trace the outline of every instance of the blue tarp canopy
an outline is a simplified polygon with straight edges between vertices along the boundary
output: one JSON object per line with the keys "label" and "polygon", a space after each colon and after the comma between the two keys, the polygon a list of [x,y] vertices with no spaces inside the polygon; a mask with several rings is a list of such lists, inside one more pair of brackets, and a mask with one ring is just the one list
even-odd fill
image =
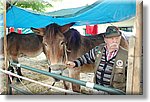
{"label": "blue tarp canopy", "polygon": [[66,17],[65,18],[67,17],[71,17],[76,15],[81,12],[81,11],[85,9],[87,12],[87,6],[82,6],[84,7],[73,8],[67,9],[63,9],[51,12],[49,12],[45,13],[56,18],[57,18],[64,17],[62,18]]}
{"label": "blue tarp canopy", "polygon": [[[43,13],[45,14],[39,13],[40,14],[33,12],[20,8],[16,7],[17,6],[12,6],[7,12],[6,18],[7,22],[7,27],[24,28],[28,28],[32,27],[39,28],[44,27],[52,23],[56,23],[60,25],[63,25],[68,23],[75,22],[75,25],[78,26],[82,25],[101,24],[108,23],[117,22],[129,19],[135,16],[136,12],[136,0],[98,0],[98,1],[91,5],[78,8],[74,9],[74,11],[74,12],[68,14],[68,11],[73,9],[67,9],[67,11],[65,14],[66,8],[65,10],[61,10],[57,12]],[[63,14],[65,15],[62,15]]]}

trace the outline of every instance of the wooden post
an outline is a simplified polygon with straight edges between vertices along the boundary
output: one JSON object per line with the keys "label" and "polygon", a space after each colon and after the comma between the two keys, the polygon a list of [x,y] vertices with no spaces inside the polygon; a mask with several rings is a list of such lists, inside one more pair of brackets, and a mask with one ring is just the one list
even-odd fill
{"label": "wooden post", "polygon": [[[4,22],[4,61],[5,65],[5,69],[6,71],[8,67],[7,54],[7,42],[6,29],[6,0],[3,0],[3,6],[4,6],[3,10],[4,10],[3,14],[4,18],[3,16]],[[5,94],[12,94],[12,88],[9,86],[11,83],[10,79],[8,75],[6,75],[6,91],[7,93]]]}
{"label": "wooden post", "polygon": [[4,4],[3,2],[4,7],[3,11],[4,10],[3,16],[4,14],[4,19],[3,17],[4,21],[4,54],[5,62],[4,60],[5,64],[5,71],[7,68],[7,44],[6,31],[6,0],[3,0]]}
{"label": "wooden post", "polygon": [[143,30],[142,25],[143,25],[142,22],[142,14],[143,2],[140,2],[137,0],[136,5],[136,15],[135,28],[136,30],[135,37],[131,37],[129,41],[129,45],[128,60],[127,78],[126,90],[126,94],[132,94],[137,95],[141,93],[141,82],[140,84],[142,76],[142,74],[141,76],[142,70],[141,66],[142,64],[142,58],[141,60],[142,54],[142,28]]}
{"label": "wooden post", "polygon": [[134,50],[135,46],[135,37],[133,36],[129,38],[129,46],[128,50],[129,48],[128,53],[128,62],[127,75],[126,91],[126,94],[130,95],[134,93],[132,93],[133,87],[133,74],[134,70],[133,72],[134,68],[134,56],[135,48]]}
{"label": "wooden post", "polygon": [[141,76],[142,70],[141,71],[142,63],[142,57],[141,59],[142,55],[142,36],[143,26],[142,22],[143,14],[142,16],[143,12],[143,2],[144,1],[140,2],[137,0],[136,5],[136,33],[135,38],[136,36],[135,42],[136,46],[135,47],[135,52],[134,56],[135,54],[134,62],[134,66],[133,81],[133,94],[138,94],[136,95],[140,94],[141,82],[140,84],[141,80]]}

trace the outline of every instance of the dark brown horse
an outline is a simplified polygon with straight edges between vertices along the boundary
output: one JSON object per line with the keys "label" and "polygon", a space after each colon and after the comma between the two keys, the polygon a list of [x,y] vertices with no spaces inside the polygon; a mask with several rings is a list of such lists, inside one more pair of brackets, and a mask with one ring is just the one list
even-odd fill
{"label": "dark brown horse", "polygon": [[[65,61],[68,60],[72,61],[89,51],[89,50],[102,43],[104,43],[104,40],[102,35],[101,34],[93,36],[82,36],[78,31],[74,29],[70,29],[70,27],[75,23],[71,23],[63,26],[60,26],[56,24],[51,24],[45,27],[40,29],[32,28],[33,31],[42,35],[43,35],[43,42],[46,55],[50,65],[52,71],[61,70],[64,68],[62,67],[60,66],[63,65],[64,65]],[[69,77],[77,79],[80,79],[80,72],[86,73],[87,72],[93,72],[94,70],[94,69],[93,65],[88,65],[90,64],[82,66],[82,68],[76,68],[72,69],[68,68],[69,72]],[[74,91],[78,91],[80,90],[80,86],[78,85],[72,84],[72,90]],[[126,41],[123,39],[121,42],[124,47],[127,48],[128,45]],[[66,86],[65,84],[65,88],[69,88]],[[54,65],[58,67],[56,67],[52,66]]]}
{"label": "dark brown horse", "polygon": [[[42,40],[43,40],[42,36],[38,35],[34,33],[24,34],[20,34],[13,32],[12,32],[7,35],[7,52],[8,60],[11,61],[16,62],[14,63],[19,63],[18,60],[19,57],[26,56],[31,57],[35,57],[42,53],[43,51],[43,47]],[[4,46],[3,41],[4,43],[4,38],[1,38],[0,40],[1,44],[0,51],[0,55],[3,55],[4,53]],[[17,68],[17,73],[18,75],[22,75],[21,70],[21,68]],[[10,65],[8,69],[12,71],[13,73],[14,71],[13,69]]]}

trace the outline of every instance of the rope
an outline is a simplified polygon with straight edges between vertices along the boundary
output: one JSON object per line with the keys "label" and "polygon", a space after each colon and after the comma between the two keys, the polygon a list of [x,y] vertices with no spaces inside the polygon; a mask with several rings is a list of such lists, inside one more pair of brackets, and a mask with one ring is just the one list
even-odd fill
{"label": "rope", "polygon": [[67,49],[66,43],[64,46],[65,50],[65,51],[66,63],[68,60]]}
{"label": "rope", "polygon": [[[24,84],[21,80],[22,79],[18,78],[20,82],[23,86],[25,89],[26,87],[26,91],[27,90],[31,93],[29,94],[33,94],[31,90],[25,85]],[[15,67],[13,65],[12,67],[15,69]]]}
{"label": "rope", "polygon": [[33,94],[31,90],[25,85],[24,84],[20,79],[21,78],[18,78],[21,83],[24,87],[25,88],[31,93],[29,94]]}
{"label": "rope", "polygon": [[64,92],[77,95],[82,94],[80,93],[74,92],[70,90],[66,90],[61,88],[56,87],[43,83],[30,79],[22,76],[20,76],[8,71],[0,69],[0,71],[6,74],[10,75],[23,79],[37,84],[50,88]]}

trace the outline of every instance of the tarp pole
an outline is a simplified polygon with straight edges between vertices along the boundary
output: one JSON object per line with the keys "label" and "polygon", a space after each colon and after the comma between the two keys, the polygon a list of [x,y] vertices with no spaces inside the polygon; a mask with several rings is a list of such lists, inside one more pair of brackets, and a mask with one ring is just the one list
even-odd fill
{"label": "tarp pole", "polygon": [[[6,0],[3,0],[3,8],[4,6],[3,11],[3,18],[4,22],[3,20],[4,28],[4,61],[5,69],[6,71],[8,67],[7,62],[7,42],[6,29]],[[7,94],[12,94],[12,88],[8,85],[11,83],[10,79],[8,75],[6,75],[6,90]]]}
{"label": "tarp pole", "polygon": [[142,36],[143,32],[142,34],[143,29],[142,18],[143,14],[142,10],[143,12],[143,2],[139,1],[141,0],[136,0],[136,19],[134,28],[135,30],[135,37],[131,37],[129,40],[129,44],[128,61],[128,65],[127,76],[126,93],[128,94],[137,95],[141,94],[142,90],[141,91],[142,87],[141,85],[142,73],[141,75],[142,71],[142,57],[141,59],[142,55]]}
{"label": "tarp pole", "polygon": [[143,32],[142,34],[143,29],[143,25],[142,21],[143,15],[142,16],[143,12],[143,1],[137,0],[136,5],[136,33],[135,38],[136,36],[135,42],[136,46],[135,47],[135,51],[134,58],[135,56],[134,61],[134,66],[133,81],[133,94],[138,94],[136,95],[140,94],[141,90],[140,92],[141,86],[141,82],[140,84],[142,76],[141,74],[142,72],[142,67],[141,69],[142,65],[142,36]]}
{"label": "tarp pole", "polygon": [[142,89],[141,85],[142,73],[141,75],[142,71],[142,57],[141,59],[142,55],[142,33],[143,27],[142,20],[143,2],[139,2],[139,0],[136,0],[136,19],[134,28],[135,30],[135,37],[131,37],[129,40],[129,45],[128,62],[127,78],[127,82],[126,93],[128,94],[137,95],[141,94],[141,87]]}
{"label": "tarp pole", "polygon": [[4,13],[3,11],[4,15],[3,14],[4,18],[3,16],[4,21],[3,23],[4,25],[4,51],[5,65],[5,71],[7,68],[7,43],[6,30],[6,0],[3,0],[4,9],[3,7]]}
{"label": "tarp pole", "polygon": [[129,46],[128,50],[129,48],[128,53],[128,62],[127,75],[126,90],[126,94],[128,95],[132,95],[133,93],[132,94],[133,86],[133,74],[134,70],[133,72],[134,68],[134,59],[135,45],[135,37],[133,36],[129,38]]}

